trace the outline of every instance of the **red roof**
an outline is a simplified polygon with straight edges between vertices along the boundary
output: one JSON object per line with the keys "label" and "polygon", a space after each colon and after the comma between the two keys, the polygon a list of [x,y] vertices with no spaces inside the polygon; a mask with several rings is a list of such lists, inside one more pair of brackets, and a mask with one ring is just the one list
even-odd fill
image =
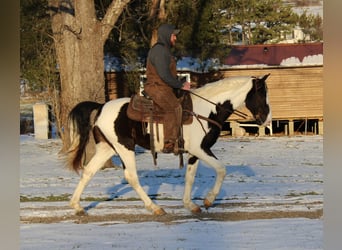
{"label": "red roof", "polygon": [[261,64],[265,65],[274,66],[280,65],[283,60],[289,58],[293,57],[297,58],[302,62],[303,58],[307,56],[318,55],[320,54],[323,55],[323,43],[306,43],[302,44],[270,44],[258,45],[238,46],[234,46],[226,59],[223,64],[232,66],[237,65],[252,65]]}

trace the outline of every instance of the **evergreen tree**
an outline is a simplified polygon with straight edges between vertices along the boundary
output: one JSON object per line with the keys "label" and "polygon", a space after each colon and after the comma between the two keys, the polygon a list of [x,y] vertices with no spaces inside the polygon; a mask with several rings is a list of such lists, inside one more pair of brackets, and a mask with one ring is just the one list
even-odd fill
{"label": "evergreen tree", "polygon": [[306,10],[300,15],[298,15],[298,26],[302,28],[304,33],[310,36],[310,39],[314,41],[322,41],[323,39],[323,22],[322,18],[318,15],[310,14],[308,14]]}
{"label": "evergreen tree", "polygon": [[[280,40],[284,33],[290,32],[296,23],[296,16],[291,9],[290,6],[284,5],[283,0],[262,0],[258,1],[254,0],[230,0],[227,11],[228,15],[226,22],[226,26],[232,34],[233,31],[240,33],[240,36],[234,36],[244,44],[262,44],[268,41],[272,41],[276,42]],[[231,44],[238,41],[236,40],[230,39]]]}

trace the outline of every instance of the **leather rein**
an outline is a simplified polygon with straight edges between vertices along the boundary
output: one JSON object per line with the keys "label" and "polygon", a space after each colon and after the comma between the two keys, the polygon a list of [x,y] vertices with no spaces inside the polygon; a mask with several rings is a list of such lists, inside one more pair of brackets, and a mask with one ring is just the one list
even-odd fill
{"label": "leather rein", "polygon": [[[221,130],[222,130],[222,125],[220,124],[216,121],[209,118],[203,116],[192,111],[188,110],[184,110],[184,111],[189,113],[197,119],[201,125],[204,132],[205,132],[205,130],[202,123],[201,123],[200,119],[205,120],[215,125]],[[242,112],[237,110],[233,110],[225,108],[224,108],[225,110],[242,118],[246,119],[248,116],[248,115]],[[221,105],[220,107],[218,104],[211,101],[189,90],[185,90],[191,94],[196,96],[219,108],[219,109],[223,109]]]}

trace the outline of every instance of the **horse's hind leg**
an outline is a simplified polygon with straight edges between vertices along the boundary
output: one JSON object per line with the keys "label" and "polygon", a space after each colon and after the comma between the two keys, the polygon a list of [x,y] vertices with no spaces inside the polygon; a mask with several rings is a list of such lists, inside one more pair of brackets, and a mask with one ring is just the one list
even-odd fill
{"label": "horse's hind leg", "polygon": [[79,215],[85,214],[85,210],[81,207],[80,202],[80,198],[85,188],[91,179],[95,174],[105,163],[114,153],[114,150],[107,144],[103,142],[101,142],[96,145],[96,152],[84,169],[80,180],[77,187],[76,188],[70,201],[70,206],[76,210],[76,214]]}
{"label": "horse's hind leg", "polygon": [[146,209],[153,212],[153,214],[158,215],[164,215],[166,212],[159,206],[152,201],[141,186],[137,173],[135,157],[135,152],[131,150],[127,150],[124,146],[120,145],[115,147],[125,167],[124,174],[127,181],[132,187],[136,192],[144,203]]}

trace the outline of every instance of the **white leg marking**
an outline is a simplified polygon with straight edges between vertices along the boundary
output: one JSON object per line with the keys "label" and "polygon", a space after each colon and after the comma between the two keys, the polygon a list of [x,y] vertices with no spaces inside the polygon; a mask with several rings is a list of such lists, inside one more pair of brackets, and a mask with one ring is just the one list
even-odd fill
{"label": "white leg marking", "polygon": [[77,187],[76,188],[70,201],[70,206],[75,209],[77,214],[81,214],[84,213],[84,209],[81,207],[80,202],[80,198],[85,188],[91,179],[95,174],[105,163],[114,153],[113,149],[107,144],[105,143],[100,143],[96,145],[96,152],[95,154],[84,169],[80,180]]}
{"label": "white leg marking", "polygon": [[213,157],[206,155],[208,154],[203,153],[199,159],[203,160],[207,165],[212,167],[215,169],[216,173],[216,179],[213,187],[208,193],[204,201],[205,208],[206,207],[211,207],[213,203],[216,198],[216,197],[220,191],[223,181],[226,175],[226,169],[224,165],[216,159]]}
{"label": "white leg marking", "polygon": [[[185,182],[185,186],[184,190],[183,201],[184,207],[188,209],[192,212],[194,213],[198,213],[202,211],[201,210],[200,207],[196,204],[192,202],[191,197],[191,193],[194,181],[198,166],[199,161],[198,158],[194,164],[190,164],[188,163],[186,171]],[[191,156],[188,157],[191,158]]]}
{"label": "white leg marking", "polygon": [[216,170],[216,174],[217,174],[215,183],[211,191],[208,192],[205,202],[205,206],[208,207],[212,206],[213,203],[221,189],[223,181],[226,175],[226,171],[225,167],[218,162],[219,165],[213,165],[215,170]]}
{"label": "white leg marking", "polygon": [[147,210],[152,211],[154,214],[159,215],[165,214],[165,211],[153,202],[141,186],[137,173],[135,154],[135,152],[127,150],[124,146],[120,145],[118,145],[115,147],[123,162],[125,166],[124,174],[126,179],[128,182],[136,192],[144,203],[145,206]]}

